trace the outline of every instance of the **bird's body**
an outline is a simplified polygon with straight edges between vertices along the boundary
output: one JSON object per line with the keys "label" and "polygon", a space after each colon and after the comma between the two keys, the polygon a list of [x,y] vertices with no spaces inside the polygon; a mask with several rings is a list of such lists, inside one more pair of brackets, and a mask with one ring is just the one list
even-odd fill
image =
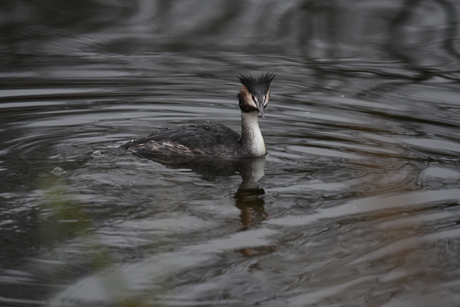
{"label": "bird's body", "polygon": [[170,156],[195,156],[199,157],[210,156],[215,157],[236,156],[240,155],[239,134],[233,130],[221,124],[213,122],[205,122],[207,123],[197,124],[185,125],[171,129],[169,128],[163,129],[145,138],[132,141],[125,144],[121,148],[130,149],[140,154],[152,154]]}
{"label": "bird's body", "polygon": [[258,78],[240,75],[239,79],[242,84],[238,98],[241,111],[242,129],[241,137],[237,132],[219,123],[209,122],[198,124],[184,125],[179,127],[163,129],[147,137],[131,141],[120,147],[125,149],[130,150],[142,155],[156,155],[174,157],[256,157],[266,155],[265,144],[258,123],[258,114],[261,113],[264,117],[264,109],[268,103],[269,97],[270,84],[275,75],[271,73],[267,73]]}

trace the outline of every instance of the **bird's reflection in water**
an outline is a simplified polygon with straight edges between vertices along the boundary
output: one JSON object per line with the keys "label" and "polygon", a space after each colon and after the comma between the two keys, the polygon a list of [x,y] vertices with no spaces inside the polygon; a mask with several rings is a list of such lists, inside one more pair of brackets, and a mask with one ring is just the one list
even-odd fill
{"label": "bird's reflection in water", "polygon": [[[176,168],[187,168],[192,170],[205,180],[212,181],[221,176],[231,176],[239,173],[243,180],[234,195],[236,201],[235,206],[241,211],[240,216],[242,227],[240,231],[246,230],[257,225],[268,217],[264,209],[265,200],[261,196],[265,194],[264,188],[259,187],[258,181],[264,176],[265,157],[249,158],[209,159],[211,158],[202,159],[182,157],[179,158],[175,157],[142,156],[142,157]],[[268,247],[246,248],[239,251],[244,255],[248,256],[274,251],[274,247]]]}
{"label": "bird's reflection in water", "polygon": [[264,209],[264,199],[260,196],[266,193],[264,189],[259,187],[258,182],[264,175],[265,157],[260,158],[243,159],[240,162],[239,168],[242,181],[235,195],[236,203],[236,207],[241,210],[241,222],[243,226],[242,230],[246,230],[252,226],[259,224],[262,220],[266,219],[267,215]]}
{"label": "bird's reflection in water", "polygon": [[[234,197],[236,200],[236,207],[241,211],[240,216],[242,227],[242,231],[246,230],[258,225],[261,221],[265,220],[268,216],[264,208],[265,202],[263,197],[260,197],[266,193],[263,188],[259,187],[258,181],[264,176],[265,157],[258,158],[249,158],[239,161],[239,169],[242,181]],[[239,250],[240,253],[244,256],[252,256],[271,252],[275,250],[275,246],[259,246],[257,247],[250,247]]]}

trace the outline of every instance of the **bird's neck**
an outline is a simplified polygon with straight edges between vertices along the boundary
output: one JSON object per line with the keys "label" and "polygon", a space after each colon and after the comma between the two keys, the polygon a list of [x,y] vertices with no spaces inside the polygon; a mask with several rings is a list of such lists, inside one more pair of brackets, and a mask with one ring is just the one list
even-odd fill
{"label": "bird's neck", "polygon": [[266,150],[264,140],[261,131],[259,127],[258,118],[258,114],[257,110],[252,112],[241,112],[241,116],[242,120],[241,122],[242,126],[241,140],[242,144],[244,150],[248,156],[263,156],[266,154]]}

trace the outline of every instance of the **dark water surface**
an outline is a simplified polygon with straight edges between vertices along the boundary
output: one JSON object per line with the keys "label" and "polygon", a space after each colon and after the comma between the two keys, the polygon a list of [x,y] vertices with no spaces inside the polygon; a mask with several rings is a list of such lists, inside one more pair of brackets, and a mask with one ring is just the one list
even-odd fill
{"label": "dark water surface", "polygon": [[[0,6],[0,306],[460,306],[460,46],[458,1],[232,1],[100,1],[4,1]],[[261,125],[269,154],[265,159],[238,161],[209,160],[173,166],[137,157],[117,148],[122,143],[164,127],[210,120],[221,122],[238,131],[240,124],[236,96],[239,87],[235,75],[239,73],[259,73],[271,70],[278,73],[272,85],[272,97]]]}

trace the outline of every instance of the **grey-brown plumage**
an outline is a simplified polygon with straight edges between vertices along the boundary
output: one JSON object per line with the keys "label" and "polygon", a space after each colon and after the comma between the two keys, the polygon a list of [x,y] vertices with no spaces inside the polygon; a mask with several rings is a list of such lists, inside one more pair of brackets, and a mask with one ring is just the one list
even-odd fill
{"label": "grey-brown plumage", "polygon": [[219,123],[210,122],[180,126],[180,127],[163,129],[146,137],[129,142],[119,147],[144,155],[157,155],[175,157],[251,157],[262,156],[266,154],[265,144],[258,123],[258,114],[264,115],[264,109],[268,104],[271,80],[275,77],[275,73],[266,73],[257,78],[247,75],[237,76],[242,85],[238,97],[242,120],[242,132],[241,136],[233,130]]}

